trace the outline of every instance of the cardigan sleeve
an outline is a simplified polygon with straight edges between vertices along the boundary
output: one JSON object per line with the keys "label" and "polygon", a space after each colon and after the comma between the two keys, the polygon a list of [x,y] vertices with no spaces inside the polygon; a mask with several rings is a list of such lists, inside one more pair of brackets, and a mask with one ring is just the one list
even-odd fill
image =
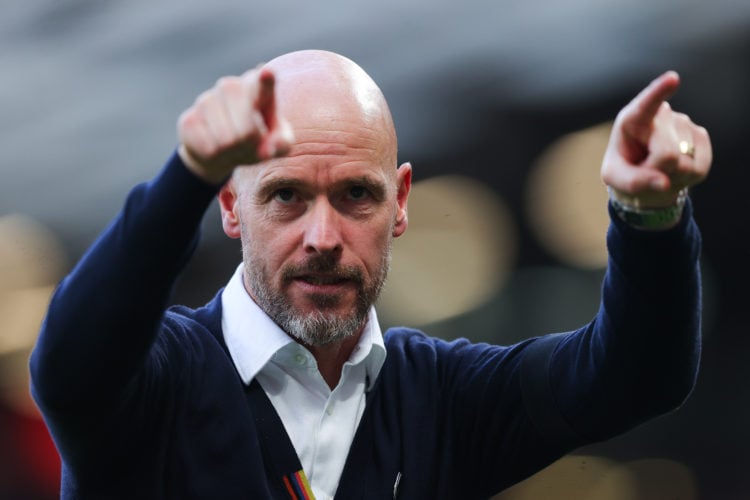
{"label": "cardigan sleeve", "polygon": [[610,260],[603,284],[600,308],[594,320],[577,330],[530,339],[509,347],[472,344],[462,338],[450,343],[436,343],[438,364],[434,394],[428,400],[440,401],[434,410],[438,433],[448,450],[449,465],[441,468],[459,478],[464,489],[470,484],[475,498],[486,497],[527,477],[579,446],[613,437],[679,406],[691,391],[696,379],[700,350],[700,280],[699,265],[700,236],[688,204],[680,225],[664,232],[641,232],[613,218],[607,237]]}
{"label": "cardigan sleeve", "polygon": [[197,243],[201,219],[218,189],[201,181],[190,173],[175,152],[154,180],[135,187],[130,193],[123,209],[58,286],[51,301],[30,361],[33,394],[44,414],[64,411],[88,413],[95,408],[106,408],[116,404],[130,381],[142,366],[156,335],[174,283]]}
{"label": "cardigan sleeve", "polygon": [[[672,230],[652,232],[638,230],[627,225],[613,214],[607,240],[610,258],[602,289],[602,298],[597,316],[590,324],[574,333],[559,337],[555,345],[547,350],[549,357],[539,356],[538,366],[525,370],[543,379],[537,385],[550,392],[544,397],[548,402],[530,410],[530,417],[543,433],[555,428],[559,436],[571,443],[606,439],[626,431],[656,416],[677,408],[688,396],[696,381],[700,355],[701,286],[699,262],[701,237],[692,215],[692,205],[687,204],[682,222]],[[523,394],[528,408],[534,405],[527,403],[540,395]],[[533,359],[536,346],[532,344],[526,359]]]}

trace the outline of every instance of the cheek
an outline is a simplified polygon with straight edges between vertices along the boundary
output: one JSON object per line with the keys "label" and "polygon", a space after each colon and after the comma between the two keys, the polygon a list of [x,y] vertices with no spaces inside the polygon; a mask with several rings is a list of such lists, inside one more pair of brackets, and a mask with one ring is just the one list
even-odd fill
{"label": "cheek", "polygon": [[375,227],[371,225],[363,228],[358,228],[356,237],[352,238],[352,250],[362,262],[370,275],[378,274],[382,265],[383,257],[392,241],[392,224],[381,224]]}
{"label": "cheek", "polygon": [[246,263],[250,262],[257,269],[260,265],[268,277],[273,280],[278,271],[295,251],[295,244],[291,232],[274,227],[267,227],[263,224],[242,225],[242,237],[243,257]]}

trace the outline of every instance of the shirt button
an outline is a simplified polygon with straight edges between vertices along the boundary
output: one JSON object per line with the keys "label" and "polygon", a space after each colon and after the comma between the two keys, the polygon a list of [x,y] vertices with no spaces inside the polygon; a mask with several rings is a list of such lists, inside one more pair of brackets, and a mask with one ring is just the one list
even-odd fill
{"label": "shirt button", "polygon": [[326,409],[326,412],[329,416],[332,415],[333,411],[333,405],[329,405]]}
{"label": "shirt button", "polygon": [[305,364],[305,357],[303,354],[299,353],[294,356],[294,360],[297,364],[301,366]]}

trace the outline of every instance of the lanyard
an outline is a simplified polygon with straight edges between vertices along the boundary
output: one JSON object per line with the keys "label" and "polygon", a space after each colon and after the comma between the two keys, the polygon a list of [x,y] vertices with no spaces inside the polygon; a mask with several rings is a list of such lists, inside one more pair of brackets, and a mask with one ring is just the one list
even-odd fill
{"label": "lanyard", "polygon": [[258,382],[254,379],[247,388],[246,392],[256,424],[265,465],[270,477],[278,478],[279,482],[274,489],[278,491],[280,484],[290,499],[295,500],[315,500],[313,493],[292,443],[280,419],[271,402]]}

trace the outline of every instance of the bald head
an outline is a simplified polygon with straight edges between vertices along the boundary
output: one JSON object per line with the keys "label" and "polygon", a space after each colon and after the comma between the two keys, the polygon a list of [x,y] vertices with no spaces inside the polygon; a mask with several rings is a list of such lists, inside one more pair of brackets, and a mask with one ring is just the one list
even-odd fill
{"label": "bald head", "polygon": [[269,62],[260,72],[251,72],[263,86],[255,104],[270,130],[279,129],[280,120],[288,121],[295,135],[286,154],[253,164],[251,168],[236,169],[219,196],[225,234],[242,240],[245,287],[253,299],[282,329],[310,347],[324,349],[331,344],[337,360],[343,345],[353,349],[386,277],[392,239],[403,234],[408,224],[406,206],[411,183],[411,165],[396,166],[396,139],[390,112],[380,89],[360,67],[345,57],[325,51],[302,51],[283,55]]}
{"label": "bald head", "polygon": [[395,167],[397,145],[394,126],[388,105],[380,89],[370,76],[358,65],[348,58],[332,52],[320,50],[304,50],[284,54],[265,64],[276,76],[276,101],[279,113],[289,121],[295,131],[320,127],[353,124],[373,129],[381,136]]}

